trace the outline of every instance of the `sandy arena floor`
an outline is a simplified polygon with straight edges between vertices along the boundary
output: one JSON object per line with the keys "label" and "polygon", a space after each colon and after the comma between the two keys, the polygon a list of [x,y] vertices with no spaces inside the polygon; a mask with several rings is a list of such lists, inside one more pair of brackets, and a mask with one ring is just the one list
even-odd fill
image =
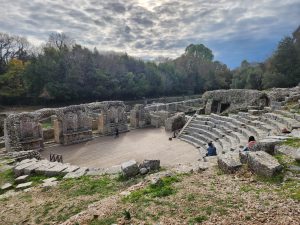
{"label": "sandy arena floor", "polygon": [[99,137],[89,142],[66,146],[57,146],[46,149],[42,152],[42,156],[49,159],[49,154],[51,153],[62,154],[65,163],[70,163],[74,165],[103,168],[121,164],[123,162],[133,159],[139,162],[143,161],[145,159],[160,159],[163,166],[168,166],[181,163],[196,162],[200,156],[197,149],[191,145],[176,139],[169,141],[168,139],[171,135],[171,133],[166,133],[164,129],[147,128],[145,129],[137,129],[126,133],[120,134],[119,138],[114,138],[113,136]]}

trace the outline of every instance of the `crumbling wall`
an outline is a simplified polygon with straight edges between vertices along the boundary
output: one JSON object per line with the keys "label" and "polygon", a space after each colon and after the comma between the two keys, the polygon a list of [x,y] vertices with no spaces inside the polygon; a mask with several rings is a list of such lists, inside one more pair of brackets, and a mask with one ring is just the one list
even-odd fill
{"label": "crumbling wall", "polygon": [[204,93],[202,97],[205,102],[205,114],[227,112],[247,110],[249,106],[253,107],[262,108],[269,105],[269,98],[267,94],[263,92],[256,90],[232,89],[228,90],[223,90],[209,91]]}
{"label": "crumbling wall", "polygon": [[66,145],[77,143],[89,140],[92,138],[92,120],[95,116],[95,114],[103,118],[101,126],[99,121],[98,130],[102,130],[102,134],[109,134],[114,132],[115,128],[118,128],[121,132],[128,129],[124,103],[120,101],[105,101],[86,104],[76,105],[60,108],[43,109],[28,113],[10,114],[6,119],[4,125],[5,146],[8,151],[24,151],[34,149],[38,150],[43,148],[43,143],[44,139],[41,125],[39,121],[50,117],[53,124],[55,142]]}

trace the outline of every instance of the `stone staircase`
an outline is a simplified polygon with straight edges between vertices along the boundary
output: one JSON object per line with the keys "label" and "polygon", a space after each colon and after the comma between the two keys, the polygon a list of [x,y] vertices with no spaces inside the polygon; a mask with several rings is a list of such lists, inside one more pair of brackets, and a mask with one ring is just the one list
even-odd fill
{"label": "stone staircase", "polygon": [[208,142],[213,142],[217,149],[217,154],[223,154],[227,152],[231,152],[238,151],[248,144],[247,143],[249,136],[254,136],[258,141],[264,139],[276,136],[289,135],[281,133],[284,128],[290,131],[294,129],[300,129],[300,115],[281,110],[269,111],[271,109],[267,108],[263,110],[250,110],[247,112],[240,112],[237,114],[230,114],[227,116],[223,116],[215,114],[205,115],[199,115],[195,114],[188,122],[178,136],[179,139],[191,144],[198,148],[201,156],[205,156]]}

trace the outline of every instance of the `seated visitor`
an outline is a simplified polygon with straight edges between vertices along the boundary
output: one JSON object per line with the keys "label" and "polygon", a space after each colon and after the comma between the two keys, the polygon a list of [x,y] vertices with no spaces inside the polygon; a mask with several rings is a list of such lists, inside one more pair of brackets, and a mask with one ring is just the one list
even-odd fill
{"label": "seated visitor", "polygon": [[246,146],[243,150],[244,151],[249,151],[256,143],[254,136],[250,136],[248,140],[247,148]]}
{"label": "seated visitor", "polygon": [[217,154],[216,149],[212,142],[209,142],[208,145],[206,156],[216,156]]}

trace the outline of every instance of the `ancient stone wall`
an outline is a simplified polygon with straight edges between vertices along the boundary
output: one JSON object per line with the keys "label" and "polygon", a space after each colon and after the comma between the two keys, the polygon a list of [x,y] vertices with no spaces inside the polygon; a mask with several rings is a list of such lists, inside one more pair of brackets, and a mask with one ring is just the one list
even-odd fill
{"label": "ancient stone wall", "polygon": [[230,112],[235,111],[246,110],[250,106],[260,108],[262,108],[269,105],[269,98],[267,94],[263,92],[255,90],[233,89],[228,90],[223,90],[209,91],[204,93],[202,97],[205,102],[205,114],[215,113]]}
{"label": "ancient stone wall", "polygon": [[198,99],[194,99],[177,102],[166,103],[155,103],[148,105],[145,106],[145,109],[150,112],[153,111],[167,111],[172,113],[179,112],[187,112],[185,113],[196,111],[196,109],[202,106],[203,106],[204,101],[200,98],[196,98]]}
{"label": "ancient stone wall", "polygon": [[48,109],[42,109],[34,112],[26,113],[11,114],[6,118],[4,128],[5,134],[5,146],[8,151],[21,151],[35,149],[39,150],[43,148],[43,143],[44,139],[41,124],[38,122],[50,117],[53,124],[55,142],[67,145],[77,143],[89,140],[92,138],[92,121],[96,114],[99,118],[98,130],[103,134],[109,134],[114,132],[115,128],[118,128],[120,132],[124,131],[128,129],[124,103],[120,101],[107,101],[105,102],[100,102],[85,104],[68,106],[68,107]]}

